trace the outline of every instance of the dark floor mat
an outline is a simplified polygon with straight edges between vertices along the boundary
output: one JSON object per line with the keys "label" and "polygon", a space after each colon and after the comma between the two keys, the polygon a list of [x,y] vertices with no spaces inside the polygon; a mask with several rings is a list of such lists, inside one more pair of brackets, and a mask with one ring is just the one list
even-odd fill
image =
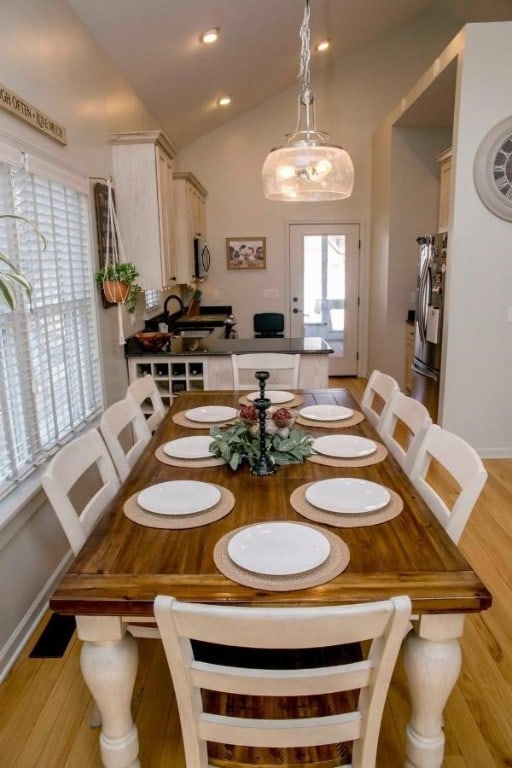
{"label": "dark floor mat", "polygon": [[61,658],[64,654],[74,632],[76,627],[74,616],[54,614],[50,618],[46,627],[29,655],[29,658]]}

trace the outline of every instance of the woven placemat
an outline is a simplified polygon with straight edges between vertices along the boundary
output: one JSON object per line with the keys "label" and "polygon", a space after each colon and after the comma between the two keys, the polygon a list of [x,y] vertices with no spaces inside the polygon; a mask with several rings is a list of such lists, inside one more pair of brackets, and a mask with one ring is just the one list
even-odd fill
{"label": "woven placemat", "polygon": [[[285,408],[296,407],[304,404],[305,401],[303,397],[299,395],[295,395],[293,399],[283,403],[274,403],[273,405],[280,408]],[[239,399],[239,403],[242,405],[254,405],[254,403],[245,396],[241,396]]]}
{"label": "woven placemat", "polygon": [[370,526],[386,522],[398,516],[403,511],[403,499],[391,489],[387,488],[391,497],[390,502],[382,509],[370,513],[339,514],[322,510],[309,503],[305,497],[306,489],[314,483],[307,483],[295,489],[290,497],[291,506],[302,516],[310,520],[340,528],[346,528]]}
{"label": "woven placemat", "polygon": [[267,576],[255,573],[244,569],[235,564],[228,555],[227,547],[230,540],[235,534],[251,526],[244,526],[223,536],[215,546],[213,555],[216,566],[226,577],[244,586],[271,591],[286,591],[304,589],[324,584],[337,576],[346,569],[350,560],[350,553],[347,544],[337,536],[326,530],[313,526],[308,526],[318,531],[328,538],[331,547],[331,551],[326,561],[316,568],[301,574],[285,576]]}
{"label": "woven placemat", "polygon": [[373,464],[379,463],[387,457],[388,453],[387,449],[383,444],[376,442],[377,450],[371,454],[358,458],[340,458],[327,456],[320,454],[315,454],[307,457],[307,461],[327,466],[343,468],[371,466]]}
{"label": "woven placemat", "polygon": [[235,497],[229,490],[216,484],[221,493],[221,498],[218,503],[209,509],[192,515],[180,516],[168,516],[151,513],[140,508],[137,502],[137,498],[140,492],[133,494],[125,503],[123,509],[124,513],[130,520],[143,526],[164,529],[183,529],[199,527],[216,521],[227,515],[235,505]]}
{"label": "woven placemat", "polygon": [[191,459],[183,459],[169,456],[165,452],[163,446],[159,446],[155,452],[155,457],[161,462],[167,465],[178,467],[183,467],[192,469],[197,468],[204,468],[218,466],[222,465],[226,463],[224,459],[212,456],[211,458]]}
{"label": "woven placemat", "polygon": [[236,422],[238,417],[229,420],[217,422],[198,422],[190,420],[185,416],[186,411],[181,411],[173,415],[172,419],[177,425],[187,427],[193,429],[210,430],[211,428],[216,426],[221,427],[232,425]]}
{"label": "woven placemat", "polygon": [[349,418],[333,421],[324,421],[308,419],[299,414],[296,420],[296,424],[308,427],[322,429],[336,429],[345,428],[357,425],[365,419],[364,415],[358,411],[354,411],[352,416]]}

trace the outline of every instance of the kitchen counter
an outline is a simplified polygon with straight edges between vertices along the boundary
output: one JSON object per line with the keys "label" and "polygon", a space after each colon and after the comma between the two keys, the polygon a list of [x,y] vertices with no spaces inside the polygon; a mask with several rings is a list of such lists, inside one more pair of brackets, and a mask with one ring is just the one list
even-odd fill
{"label": "kitchen counter", "polygon": [[169,346],[158,352],[149,351],[143,348],[133,337],[127,340],[125,347],[125,353],[127,357],[154,356],[163,357],[184,355],[213,356],[224,356],[234,354],[269,352],[307,355],[314,354],[330,354],[334,351],[324,340],[318,337],[289,339],[283,338],[265,338],[229,339],[219,338],[214,331],[211,335],[200,338],[194,337],[171,337]]}

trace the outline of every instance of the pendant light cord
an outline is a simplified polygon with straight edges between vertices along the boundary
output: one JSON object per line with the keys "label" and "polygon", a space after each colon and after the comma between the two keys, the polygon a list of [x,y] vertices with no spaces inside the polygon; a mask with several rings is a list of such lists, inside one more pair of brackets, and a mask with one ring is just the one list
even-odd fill
{"label": "pendant light cord", "polygon": [[300,29],[301,49],[299,74],[297,79],[301,84],[301,94],[309,90],[310,84],[310,30],[309,25],[310,13],[309,0],[306,0],[303,22]]}

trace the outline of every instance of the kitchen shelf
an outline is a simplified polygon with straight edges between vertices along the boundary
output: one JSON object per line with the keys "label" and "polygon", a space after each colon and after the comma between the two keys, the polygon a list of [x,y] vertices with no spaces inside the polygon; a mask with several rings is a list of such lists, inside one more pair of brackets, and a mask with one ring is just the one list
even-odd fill
{"label": "kitchen shelf", "polygon": [[190,357],[168,358],[163,361],[161,357],[154,357],[149,356],[142,358],[128,358],[128,364],[129,380],[131,384],[136,379],[148,374],[152,375],[165,405],[169,406],[172,402],[174,396],[183,391],[202,391],[207,389],[207,361],[203,358]]}

